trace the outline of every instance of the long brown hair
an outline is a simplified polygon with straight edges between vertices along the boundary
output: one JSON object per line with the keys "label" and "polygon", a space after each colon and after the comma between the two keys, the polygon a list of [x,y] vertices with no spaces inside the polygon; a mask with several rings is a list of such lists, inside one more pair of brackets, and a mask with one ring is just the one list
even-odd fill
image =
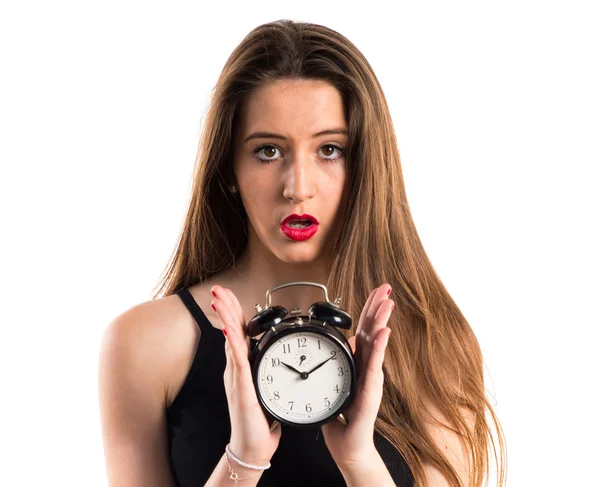
{"label": "long brown hair", "polygon": [[[357,318],[372,289],[386,282],[392,286],[397,306],[388,323],[392,330],[384,364],[385,384],[376,430],[391,442],[405,458],[418,485],[426,485],[422,462],[428,462],[441,470],[453,487],[462,487],[458,475],[429,435],[424,425],[432,420],[427,414],[425,398],[445,416],[452,430],[463,436],[470,455],[470,486],[479,486],[489,479],[489,444],[493,445],[499,486],[505,483],[505,446],[503,430],[485,394],[482,354],[476,336],[437,275],[425,252],[413,222],[406,197],[398,147],[388,107],[381,87],[370,65],[358,49],[344,36],[324,26],[288,20],[282,20],[258,26],[249,33],[230,55],[216,84],[201,136],[196,162],[190,203],[178,244],[162,277],[154,298],[171,295],[180,288],[194,285],[234,265],[248,241],[248,219],[240,198],[226,188],[232,181],[235,137],[240,106],[252,89],[278,79],[300,79],[324,80],[336,87],[342,96],[348,128],[348,144],[345,150],[349,171],[352,197],[345,212],[342,229],[334,245],[327,287],[330,295],[342,297],[342,307]],[[500,449],[500,465],[492,431],[487,420],[488,412],[497,433]],[[474,425],[468,426],[463,411],[468,411],[474,419]]]}

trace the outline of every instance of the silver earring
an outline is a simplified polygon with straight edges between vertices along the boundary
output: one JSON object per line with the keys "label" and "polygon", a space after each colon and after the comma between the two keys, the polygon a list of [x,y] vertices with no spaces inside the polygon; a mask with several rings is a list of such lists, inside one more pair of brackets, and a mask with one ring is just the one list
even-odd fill
{"label": "silver earring", "polygon": [[237,193],[238,191],[237,187],[234,185],[230,185],[230,187],[229,188],[232,193]]}

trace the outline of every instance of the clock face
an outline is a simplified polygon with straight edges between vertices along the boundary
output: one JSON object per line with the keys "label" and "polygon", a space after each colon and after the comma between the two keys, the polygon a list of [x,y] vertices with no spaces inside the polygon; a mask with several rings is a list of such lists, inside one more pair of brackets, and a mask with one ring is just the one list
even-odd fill
{"label": "clock face", "polygon": [[273,341],[263,353],[256,371],[255,381],[264,406],[278,419],[289,423],[306,424],[321,422],[334,415],[341,409],[351,392],[353,369],[343,345],[334,339],[319,333],[308,331],[297,331],[284,335]]}

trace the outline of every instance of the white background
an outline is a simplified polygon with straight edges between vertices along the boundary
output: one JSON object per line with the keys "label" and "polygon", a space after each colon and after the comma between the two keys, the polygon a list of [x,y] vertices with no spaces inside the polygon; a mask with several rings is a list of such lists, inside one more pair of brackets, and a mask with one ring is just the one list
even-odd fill
{"label": "white background", "polygon": [[184,218],[202,118],[218,74],[231,51],[254,26],[284,17],[324,24],[347,36],[369,59],[385,91],[398,136],[408,196],[418,230],[434,266],[475,330],[484,354],[487,386],[507,435],[509,487],[598,485],[598,404],[593,400],[598,381],[599,206],[597,169],[600,162],[599,19],[592,1],[414,2],[296,2],[288,6],[283,2],[147,2],[120,1],[3,2],[0,8],[0,178],[1,244],[0,426],[1,486],[106,486],[97,402],[97,352],[103,329],[114,316],[150,297],[172,250]]}

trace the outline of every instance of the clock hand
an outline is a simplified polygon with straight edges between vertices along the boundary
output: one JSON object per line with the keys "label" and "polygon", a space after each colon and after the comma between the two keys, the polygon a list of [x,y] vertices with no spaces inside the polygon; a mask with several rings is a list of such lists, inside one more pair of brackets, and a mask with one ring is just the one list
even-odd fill
{"label": "clock hand", "polygon": [[305,380],[308,378],[309,374],[310,373],[299,371],[293,367],[283,362],[280,363],[285,366],[289,369],[299,374],[301,379]]}
{"label": "clock hand", "polygon": [[328,359],[314,367],[313,369],[308,372],[308,376],[309,375],[316,370],[321,367],[327,362],[333,358],[333,356],[332,356],[328,358]]}
{"label": "clock hand", "polygon": [[283,362],[280,363],[289,369],[299,374],[300,375],[303,373],[301,372],[295,368]]}

